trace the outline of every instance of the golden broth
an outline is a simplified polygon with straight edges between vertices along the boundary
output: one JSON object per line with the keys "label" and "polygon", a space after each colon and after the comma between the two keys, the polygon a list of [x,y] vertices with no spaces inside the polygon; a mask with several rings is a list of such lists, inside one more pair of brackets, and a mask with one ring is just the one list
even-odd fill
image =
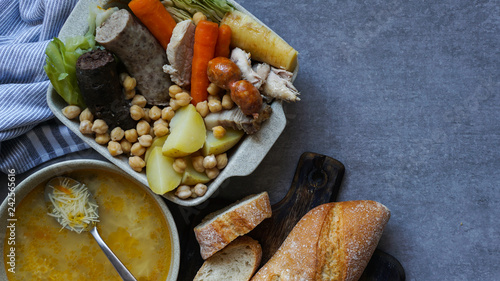
{"label": "golden broth", "polygon": [[[117,256],[138,280],[166,280],[171,260],[171,242],[164,216],[156,202],[143,190],[123,177],[113,173],[93,170],[85,170],[64,175],[86,184],[98,203],[99,218],[98,229],[103,239]],[[44,200],[44,184],[38,186],[26,196],[16,208],[16,267],[15,273],[7,272],[8,280],[121,280],[116,271],[89,232],[76,233],[61,227],[54,218],[47,215],[47,209]],[[4,258],[8,253],[9,245],[5,239],[4,244]]]}

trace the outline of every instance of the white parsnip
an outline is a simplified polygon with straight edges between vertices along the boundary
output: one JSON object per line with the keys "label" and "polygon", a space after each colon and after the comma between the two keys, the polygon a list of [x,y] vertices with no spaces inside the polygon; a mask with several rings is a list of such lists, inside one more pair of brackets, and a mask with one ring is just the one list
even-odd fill
{"label": "white parsnip", "polygon": [[280,37],[268,28],[257,21],[250,16],[238,11],[234,10],[225,14],[220,24],[227,24],[231,29],[231,46],[238,47],[251,53],[252,59],[270,64],[275,67],[284,69],[288,71],[293,71],[297,64],[297,58],[298,52]]}

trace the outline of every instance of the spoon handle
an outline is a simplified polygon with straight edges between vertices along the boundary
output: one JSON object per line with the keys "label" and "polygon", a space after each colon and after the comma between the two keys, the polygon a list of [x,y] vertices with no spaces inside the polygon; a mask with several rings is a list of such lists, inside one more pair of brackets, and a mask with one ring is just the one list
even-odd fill
{"label": "spoon handle", "polygon": [[120,276],[124,281],[137,281],[134,277],[130,272],[116,256],[111,250],[100,236],[97,230],[97,227],[94,226],[90,231],[90,232],[93,236],[100,247],[109,260],[115,268]]}

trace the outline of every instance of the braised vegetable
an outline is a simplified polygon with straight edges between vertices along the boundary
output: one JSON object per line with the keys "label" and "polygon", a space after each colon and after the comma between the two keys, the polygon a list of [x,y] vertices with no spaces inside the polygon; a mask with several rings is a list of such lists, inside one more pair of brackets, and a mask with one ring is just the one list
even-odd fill
{"label": "braised vegetable", "polygon": [[225,15],[220,24],[226,24],[232,29],[231,38],[231,46],[238,47],[246,51],[251,53],[252,59],[259,61],[265,62],[277,68],[281,68],[289,71],[293,71],[297,64],[297,58],[298,52],[281,38],[266,27],[248,15],[238,11],[234,10]]}
{"label": "braised vegetable", "polygon": [[223,24],[219,26],[219,31],[215,52],[215,57],[229,57],[230,52],[231,34],[231,28],[227,25]]}
{"label": "braised vegetable", "polygon": [[234,8],[228,1],[224,0],[172,0],[173,4],[177,7],[193,15],[197,12],[201,12],[207,16],[207,18],[214,22],[219,23],[222,19],[226,13],[234,9]]}
{"label": "braised vegetable", "polygon": [[244,135],[244,131],[227,128],[224,136],[220,138],[216,138],[211,130],[207,130],[207,137],[204,145],[202,149],[202,154],[205,156],[212,154],[218,155],[227,151],[231,148],[236,145],[243,136]]}
{"label": "braised vegetable", "polygon": [[193,99],[192,101],[195,105],[199,102],[206,101],[208,94],[207,89],[210,83],[207,74],[207,70],[208,62],[214,57],[216,42],[217,44],[218,30],[218,24],[209,21],[203,20],[198,23],[195,31],[194,48],[192,64],[191,87],[191,95]]}
{"label": "braised vegetable", "polygon": [[153,192],[160,195],[170,191],[178,187],[182,179],[182,174],[176,172],[173,168],[174,158],[167,157],[162,154],[162,147],[154,147],[147,161],[146,170],[146,174],[149,186]]}
{"label": "braised vegetable", "polygon": [[52,84],[57,93],[70,105],[77,105],[82,108],[85,108],[85,103],[81,95],[77,84],[75,68],[76,62],[79,56],[86,52],[95,48],[95,42],[93,34],[88,34],[84,36],[78,36],[68,39],[65,45],[60,39],[56,38],[48,44],[45,51],[46,56],[46,63],[44,69]]}
{"label": "braised vegetable", "polygon": [[179,109],[173,118],[170,123],[171,129],[170,135],[167,138],[162,148],[163,155],[176,158],[186,156],[202,148],[205,141],[206,133],[206,128],[203,119],[192,104],[186,106]]}
{"label": "braised vegetable", "polygon": [[164,7],[159,0],[132,0],[129,4],[129,6],[132,11],[148,29],[160,43],[164,49],[166,49],[172,35],[172,32],[176,24],[175,20],[174,20],[170,14]]}

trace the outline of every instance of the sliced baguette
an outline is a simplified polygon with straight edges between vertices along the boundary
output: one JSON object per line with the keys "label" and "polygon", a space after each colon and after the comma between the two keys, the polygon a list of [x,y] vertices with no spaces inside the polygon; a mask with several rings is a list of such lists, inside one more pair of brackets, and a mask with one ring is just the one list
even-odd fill
{"label": "sliced baguette", "polygon": [[203,259],[207,259],[215,253],[223,248],[238,237],[247,234],[266,218],[271,217],[272,211],[267,191],[259,194],[249,196],[232,204],[225,208],[210,214],[204,218],[202,222],[194,228],[195,235],[200,247],[200,252]]}
{"label": "sliced baguette", "polygon": [[260,264],[262,253],[262,249],[259,242],[247,236],[241,236],[219,251],[206,260],[198,272],[193,281],[218,281],[223,280],[242,281],[246,281],[250,280]]}
{"label": "sliced baguette", "polygon": [[306,214],[297,224],[272,258],[257,272],[251,281],[270,280],[322,280],[345,281],[358,280],[367,264],[377,245],[384,228],[390,217],[390,211],[383,205],[375,201],[361,200],[325,204],[318,206]]}

